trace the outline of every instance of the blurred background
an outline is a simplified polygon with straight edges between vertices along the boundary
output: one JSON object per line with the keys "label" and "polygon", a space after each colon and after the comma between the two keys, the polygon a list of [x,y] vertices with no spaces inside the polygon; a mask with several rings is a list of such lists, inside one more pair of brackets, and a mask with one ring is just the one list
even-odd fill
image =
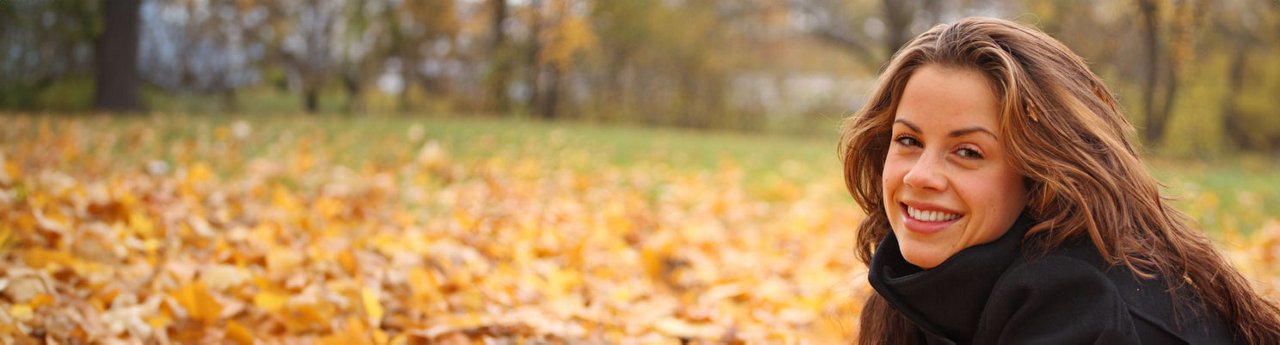
{"label": "blurred background", "polygon": [[1280,0],[1157,0],[1101,1],[1035,0],[898,1],[774,0],[313,0],[286,1],[236,0],[0,0],[0,109],[37,112],[106,110],[132,112],[229,113],[258,115],[310,113],[358,116],[398,114],[538,118],[791,133],[829,133],[837,121],[859,106],[876,73],[896,48],[932,25],[974,15],[1003,17],[1035,25],[1066,43],[1108,81],[1149,146],[1174,155],[1200,157],[1235,151],[1275,153],[1280,147],[1280,59]]}

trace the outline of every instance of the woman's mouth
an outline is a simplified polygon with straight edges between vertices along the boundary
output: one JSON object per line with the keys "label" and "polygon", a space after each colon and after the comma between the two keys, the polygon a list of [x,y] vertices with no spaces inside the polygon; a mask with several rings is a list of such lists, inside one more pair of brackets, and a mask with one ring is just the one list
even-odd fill
{"label": "woman's mouth", "polygon": [[920,210],[910,206],[911,205],[906,205],[907,214],[909,217],[919,221],[928,222],[942,222],[952,220],[960,217],[960,214],[944,212],[945,211],[924,210]]}
{"label": "woman's mouth", "polygon": [[963,216],[962,214],[934,209],[929,210],[919,209],[903,203],[902,205],[903,213],[903,223],[907,229],[913,232],[925,234],[930,234],[942,231],[954,223]]}

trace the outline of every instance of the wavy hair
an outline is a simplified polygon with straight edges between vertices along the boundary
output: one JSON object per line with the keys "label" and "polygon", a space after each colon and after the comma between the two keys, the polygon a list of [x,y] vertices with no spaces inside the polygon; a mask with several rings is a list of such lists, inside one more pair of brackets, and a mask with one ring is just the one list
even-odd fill
{"label": "wavy hair", "polygon": [[[867,215],[857,229],[857,255],[865,263],[869,263],[876,245],[891,231],[882,200],[881,175],[890,141],[892,121],[908,79],[922,66],[935,65],[976,70],[989,79],[1000,101],[999,140],[1010,154],[1011,164],[1022,174],[1030,196],[1024,212],[1039,221],[1026,236],[1040,235],[1025,244],[1042,253],[1075,238],[1087,238],[1110,265],[1124,265],[1141,276],[1161,276],[1173,291],[1184,289],[1218,313],[1233,327],[1236,339],[1248,343],[1280,343],[1280,308],[1256,293],[1245,278],[1236,271],[1186,215],[1172,208],[1159,193],[1159,183],[1144,166],[1130,139],[1133,128],[1102,81],[1066,46],[1035,28],[1005,20],[989,18],[967,18],[957,22],[935,26],[900,49],[883,70],[867,102],[842,125],[839,152],[844,164],[845,182],[855,201]],[[915,335],[910,322],[888,306],[878,294],[872,294],[863,308],[860,337],[863,344],[910,343]]]}

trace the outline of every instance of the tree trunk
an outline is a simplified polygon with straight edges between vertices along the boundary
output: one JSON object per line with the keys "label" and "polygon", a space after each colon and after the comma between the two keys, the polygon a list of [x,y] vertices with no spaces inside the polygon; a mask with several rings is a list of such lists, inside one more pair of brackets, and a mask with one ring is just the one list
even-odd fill
{"label": "tree trunk", "polygon": [[397,107],[399,112],[409,112],[413,107],[410,97],[410,92],[413,88],[416,81],[417,82],[415,69],[417,65],[417,61],[407,51],[408,48],[402,46],[401,49],[404,49],[400,52],[401,66],[402,91],[398,96],[398,103]]}
{"label": "tree trunk", "polygon": [[490,0],[494,12],[491,27],[493,38],[491,45],[491,68],[488,80],[488,88],[491,110],[500,113],[505,113],[509,111],[510,103],[507,93],[507,88],[510,82],[512,71],[512,57],[507,46],[506,34],[503,29],[504,23],[507,19],[507,0]]}
{"label": "tree trunk", "polygon": [[882,3],[886,28],[884,44],[888,54],[892,55],[910,39],[910,25],[912,21],[912,16],[906,0],[884,0]]}
{"label": "tree trunk", "polygon": [[506,36],[503,27],[507,17],[507,0],[491,0],[490,3],[494,12],[491,24],[491,30],[494,36],[493,37],[492,46],[495,48],[505,44]]}
{"label": "tree trunk", "polygon": [[530,23],[530,31],[529,46],[526,57],[528,69],[527,75],[530,93],[529,100],[533,109],[537,115],[541,115],[542,103],[544,97],[542,95],[543,91],[542,75],[546,67],[541,62],[539,57],[542,47],[539,37],[544,29],[543,27],[541,11],[542,5],[542,0],[532,0],[529,6],[532,10],[532,17]]}
{"label": "tree trunk", "polygon": [[306,112],[310,114],[314,114],[318,112],[318,89],[314,87],[304,87],[303,93],[304,97],[304,107]]}
{"label": "tree trunk", "polygon": [[1246,42],[1240,42],[1234,52],[1228,76],[1228,91],[1223,99],[1222,122],[1226,140],[1237,148],[1250,149],[1251,143],[1248,137],[1248,132],[1241,121],[1237,103],[1238,97],[1234,97],[1243,90],[1245,74],[1248,69],[1248,56],[1251,45]]}
{"label": "tree trunk", "polygon": [[1157,121],[1154,125],[1155,136],[1151,142],[1158,145],[1162,142],[1164,133],[1174,108],[1174,104],[1177,99],[1177,94],[1180,88],[1178,68],[1172,63],[1167,63],[1163,65],[1166,72],[1164,76],[1165,81],[1162,98],[1162,103],[1158,108],[1156,114]]}
{"label": "tree trunk", "polygon": [[1156,95],[1158,78],[1161,70],[1159,62],[1160,56],[1158,10],[1156,2],[1152,0],[1138,0],[1139,8],[1142,16],[1146,47],[1146,72],[1142,87],[1142,99],[1145,115],[1144,138],[1149,146],[1157,146],[1161,140],[1165,119],[1161,111],[1156,110]]}
{"label": "tree trunk", "polygon": [[112,0],[103,2],[104,10],[103,32],[97,43],[97,50],[96,107],[103,110],[127,112],[142,110],[139,90],[140,80],[137,63],[139,39],[140,0]]}
{"label": "tree trunk", "polygon": [[349,114],[359,112],[363,112],[363,103],[361,98],[362,90],[362,85],[359,71],[355,70],[355,66],[348,66],[344,74],[342,79],[344,87],[347,92],[348,98],[345,107],[345,112]]}
{"label": "tree trunk", "polygon": [[542,99],[538,104],[538,116],[544,119],[553,119],[559,116],[559,97],[562,87],[563,72],[553,65],[544,67],[544,74],[547,79],[545,83],[546,89],[540,92]]}

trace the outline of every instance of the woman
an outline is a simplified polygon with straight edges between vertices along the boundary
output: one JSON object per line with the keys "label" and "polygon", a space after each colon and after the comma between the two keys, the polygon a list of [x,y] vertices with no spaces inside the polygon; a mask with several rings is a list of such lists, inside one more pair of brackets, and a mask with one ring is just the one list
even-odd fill
{"label": "woman", "polygon": [[868,216],[858,227],[858,255],[870,266],[869,279],[876,292],[864,306],[860,336],[862,344],[1028,343],[1033,344],[1082,343],[1227,343],[1280,344],[1280,308],[1258,295],[1185,215],[1170,207],[1159,194],[1158,183],[1145,168],[1128,138],[1132,127],[1118,109],[1110,92],[1074,53],[1049,36],[1030,27],[999,19],[972,18],[930,29],[901,49],[887,66],[867,103],[844,126],[841,141],[847,187]]}

